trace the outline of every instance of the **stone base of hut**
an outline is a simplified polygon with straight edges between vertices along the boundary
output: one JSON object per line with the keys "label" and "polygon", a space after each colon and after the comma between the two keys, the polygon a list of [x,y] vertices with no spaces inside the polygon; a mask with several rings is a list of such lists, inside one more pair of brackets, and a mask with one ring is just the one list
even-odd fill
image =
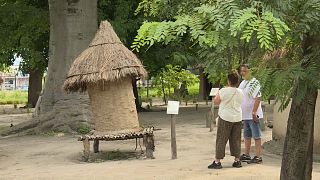
{"label": "stone base of hut", "polygon": [[[152,126],[151,128],[147,128],[140,130],[142,131],[130,132],[126,132],[114,134],[96,135],[85,135],[78,138],[78,141],[83,141],[84,151],[83,150],[84,154],[85,161],[88,161],[90,156],[90,141],[93,141],[93,152],[95,153],[99,152],[99,141],[110,141],[123,140],[136,139],[136,143],[137,143],[138,138],[139,139],[143,139],[143,143],[146,149],[146,158],[154,159],[153,153],[155,149],[153,132],[154,128]],[[136,148],[137,148],[137,144],[136,144]]]}

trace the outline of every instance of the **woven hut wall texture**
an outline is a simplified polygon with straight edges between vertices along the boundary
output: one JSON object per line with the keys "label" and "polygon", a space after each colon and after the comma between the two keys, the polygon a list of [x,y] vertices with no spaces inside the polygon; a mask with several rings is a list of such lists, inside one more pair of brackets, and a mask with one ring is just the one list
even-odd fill
{"label": "woven hut wall texture", "polygon": [[109,83],[89,85],[88,91],[90,99],[91,106],[93,114],[93,119],[95,126],[95,134],[109,134],[113,132],[135,132],[140,130],[139,125],[138,116],[136,110],[134,98],[130,76],[112,83]]}

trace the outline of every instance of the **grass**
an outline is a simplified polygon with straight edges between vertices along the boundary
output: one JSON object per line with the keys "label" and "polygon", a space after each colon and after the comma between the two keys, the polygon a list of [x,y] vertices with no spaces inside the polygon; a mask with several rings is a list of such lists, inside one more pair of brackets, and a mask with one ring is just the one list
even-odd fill
{"label": "grass", "polygon": [[[11,104],[27,104],[28,98],[28,93],[27,91],[23,91],[13,90],[11,91],[0,91],[0,105]],[[162,97],[162,94],[159,95],[156,88],[149,88],[149,100],[147,98],[147,88],[141,87],[139,88],[138,89],[140,98],[141,97],[142,102],[148,102],[152,97]],[[192,97],[197,97],[199,93],[199,83],[197,83],[193,85],[188,87],[189,97],[190,100],[191,98]],[[173,88],[172,91],[173,93]]]}
{"label": "grass", "polygon": [[[189,95],[188,95],[187,99],[193,99],[194,97],[198,97],[199,93],[199,83],[197,83],[193,85],[188,87],[188,91]],[[139,96],[140,96],[142,101],[144,102],[148,102],[147,93],[147,88],[143,87],[139,87],[138,90]],[[153,97],[162,97],[162,92],[159,96],[157,88],[153,87],[151,88],[149,88],[149,100]],[[175,91],[172,88],[171,92]]]}
{"label": "grass", "polygon": [[0,105],[11,104],[27,104],[28,98],[28,92],[26,91],[22,91],[14,90],[12,91],[0,91]]}
{"label": "grass", "polygon": [[[143,97],[147,97],[147,88],[143,87],[139,87],[138,90],[139,96]],[[150,87],[149,90],[149,97],[155,97],[159,96],[157,94],[157,89],[153,87]]]}
{"label": "grass", "polygon": [[91,162],[98,163],[108,161],[126,160],[134,158],[140,158],[141,154],[139,155],[138,151],[120,151],[118,148],[117,150],[111,151],[101,151],[98,153],[92,154],[89,161]]}

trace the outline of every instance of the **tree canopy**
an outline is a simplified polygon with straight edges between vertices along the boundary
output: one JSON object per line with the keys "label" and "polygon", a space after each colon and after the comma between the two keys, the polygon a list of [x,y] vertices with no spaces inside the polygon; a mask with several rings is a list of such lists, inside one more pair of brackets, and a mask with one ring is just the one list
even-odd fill
{"label": "tree canopy", "polygon": [[0,36],[1,40],[0,45],[0,63],[8,66],[13,64],[16,55],[23,58],[21,65],[21,70],[26,73],[28,73],[30,69],[37,69],[44,71],[47,66],[48,58],[49,34],[49,20],[48,3],[47,1],[33,0],[0,0]]}
{"label": "tree canopy", "polygon": [[[312,83],[318,87],[319,83],[316,70],[319,70],[315,63],[307,69],[300,66],[302,56],[301,43],[307,35],[315,35],[319,33],[319,1],[311,0],[302,3],[298,1],[254,1],[220,0],[214,1],[210,0],[194,1],[190,2],[184,1],[153,0],[153,1],[142,0],[137,8],[136,13],[142,13],[146,16],[163,16],[162,21],[145,21],[138,31],[138,34],[131,46],[133,50],[138,51],[143,47],[151,48],[155,44],[159,44],[168,45],[187,41],[191,43],[190,47],[196,52],[199,58],[199,63],[203,65],[210,78],[215,81],[225,78],[226,72],[237,67],[244,62],[249,62],[255,67],[259,77],[264,87],[264,99],[268,98],[272,95],[276,95],[283,104],[281,109],[285,108],[290,99],[294,84],[296,79],[301,79],[309,77]],[[272,57],[278,53],[285,52],[286,56],[278,57]],[[305,91],[301,90],[299,96],[303,99]],[[163,12],[168,15],[164,17]]]}
{"label": "tree canopy", "polygon": [[[312,165],[312,156],[315,104],[320,83],[319,77],[320,69],[319,43],[320,37],[319,31],[320,21],[320,0],[301,1],[297,0],[280,0],[274,1],[262,0],[258,1],[252,0],[201,0],[197,1],[141,0],[137,12],[152,17],[167,13],[169,14],[159,21],[145,21],[138,31],[138,34],[131,46],[133,50],[138,51],[143,47],[151,48],[155,44],[161,44],[166,45],[174,43],[187,41],[192,43],[191,47],[196,50],[207,73],[216,80],[221,79],[226,72],[245,62],[250,62],[262,85],[263,96],[264,100],[275,94],[277,101],[281,102],[280,110],[286,108],[292,99],[292,104],[288,121],[288,125],[284,148],[284,154],[282,164],[281,179],[311,179]],[[301,160],[306,162],[301,164]]]}

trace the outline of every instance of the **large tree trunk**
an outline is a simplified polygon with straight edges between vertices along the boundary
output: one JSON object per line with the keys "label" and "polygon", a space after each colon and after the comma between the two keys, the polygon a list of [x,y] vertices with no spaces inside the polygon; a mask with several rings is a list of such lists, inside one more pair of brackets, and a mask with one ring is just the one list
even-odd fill
{"label": "large tree trunk", "polygon": [[[300,104],[297,99],[298,92],[304,87],[300,86],[304,82],[300,81],[297,86],[293,95],[292,103],[289,115],[287,130],[284,146],[282,162],[280,180],[312,180],[313,151],[314,135],[314,123],[315,109],[318,90],[309,83],[305,98]],[[305,56],[311,53],[309,48],[312,43],[312,39],[308,37],[305,41],[303,48]],[[301,66],[305,68],[309,65],[306,63]]]}
{"label": "large tree trunk", "polygon": [[[97,29],[97,0],[49,0],[50,20],[50,33],[49,56],[48,74],[43,92],[43,96],[40,103],[40,122],[49,120],[54,123],[45,123],[45,128],[53,130],[57,129],[59,130],[63,129],[67,131],[71,129],[74,130],[77,128],[76,122],[85,121],[89,118],[87,116],[89,112],[88,107],[89,102],[87,93],[80,94],[80,93],[67,94],[63,91],[62,87],[70,67],[74,59],[87,47],[94,36]],[[64,127],[59,129],[62,125]]]}
{"label": "large tree trunk", "polygon": [[[312,167],[313,159],[313,153],[314,131],[314,119],[315,109],[317,94],[317,88],[313,88],[309,89],[306,96],[302,103],[298,104],[297,102],[296,93],[294,94],[291,107],[289,116],[286,136],[285,140],[281,170],[281,180],[310,180],[311,178]],[[296,92],[299,91],[297,87]]]}
{"label": "large tree trunk", "polygon": [[137,85],[137,79],[133,78],[132,77],[132,82],[133,92],[135,99],[135,103],[137,112],[138,112],[146,111],[147,110],[142,107],[142,103],[139,97],[139,95]]}
{"label": "large tree trunk", "polygon": [[28,97],[28,105],[26,105],[30,108],[34,108],[35,107],[40,94],[42,89],[42,82],[43,72],[37,69],[33,70],[30,70],[29,73],[29,80]]}
{"label": "large tree trunk", "polygon": [[209,81],[204,71],[204,68],[199,68],[200,81],[199,86],[199,95],[198,99],[201,100],[206,100],[206,98],[209,98],[210,90],[211,92],[212,85]]}
{"label": "large tree trunk", "polygon": [[206,97],[207,95],[206,88],[207,90],[206,86],[207,82],[206,84],[206,76],[204,72],[204,68],[199,68],[199,73],[200,77],[199,75],[200,80],[199,87],[199,95],[198,99],[200,100],[204,100]]}

